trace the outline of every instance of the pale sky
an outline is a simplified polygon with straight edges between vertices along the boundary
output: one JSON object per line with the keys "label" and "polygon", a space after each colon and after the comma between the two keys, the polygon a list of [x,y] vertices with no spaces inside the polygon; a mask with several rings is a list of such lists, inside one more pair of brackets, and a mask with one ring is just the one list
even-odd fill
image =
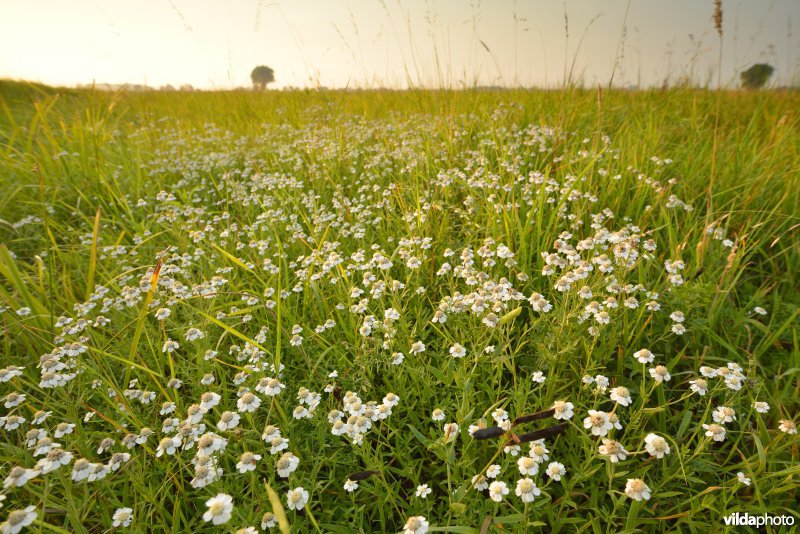
{"label": "pale sky", "polygon": [[[157,87],[167,84],[222,89],[250,85],[250,71],[259,63],[273,67],[277,81],[269,87],[382,87],[487,85],[556,87],[569,75],[587,85],[607,84],[614,69],[614,85],[660,85],[667,76],[673,82],[686,74],[702,85],[709,79],[715,86],[720,42],[712,24],[713,1],[707,0],[354,0],[0,0],[0,78],[22,79],[69,86],[88,83],[141,84]],[[767,62],[777,68],[772,83],[783,84],[800,79],[800,0],[723,0],[723,85],[738,85],[738,72],[757,62]],[[570,36],[565,30],[565,5]]]}

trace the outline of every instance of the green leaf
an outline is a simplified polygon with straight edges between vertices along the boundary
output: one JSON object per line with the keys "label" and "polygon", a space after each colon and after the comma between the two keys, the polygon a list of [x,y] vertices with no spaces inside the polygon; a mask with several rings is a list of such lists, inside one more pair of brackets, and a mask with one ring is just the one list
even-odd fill
{"label": "green leaf", "polygon": [[511,515],[494,517],[492,521],[493,524],[514,524],[523,522],[525,519],[525,515],[520,513],[516,514]]}
{"label": "green leaf", "polygon": [[238,258],[228,252],[216,244],[212,244],[212,247],[219,253],[226,258],[243,269],[250,271],[247,265]]}
{"label": "green leaf", "polygon": [[448,382],[442,372],[434,367],[430,366],[428,370],[439,382],[443,384],[447,384]]}
{"label": "green leaf", "polygon": [[519,316],[522,311],[522,307],[518,307],[502,316],[498,322],[498,326],[501,326],[507,323],[512,321]]}
{"label": "green leaf", "polygon": [[427,447],[431,441],[427,438],[419,431],[413,426],[409,424],[408,427],[421,443]]}
{"label": "green leaf", "polygon": [[290,534],[290,526],[280,499],[276,492],[271,487],[265,479],[264,483],[272,507],[272,511],[278,521],[278,525],[282,534]]}
{"label": "green leaf", "polygon": [[759,461],[759,465],[758,469],[754,471],[755,475],[761,472],[765,469],[767,463],[765,450],[762,443],[760,439],[756,434],[752,434],[753,440],[756,446]]}
{"label": "green leaf", "polygon": [[454,502],[450,504],[450,509],[456,516],[460,516],[464,514],[467,510],[467,506],[462,503]]}
{"label": "green leaf", "polygon": [[687,410],[683,415],[682,419],[676,434],[676,440],[680,440],[683,436],[688,428],[689,425],[694,414],[692,410]]}

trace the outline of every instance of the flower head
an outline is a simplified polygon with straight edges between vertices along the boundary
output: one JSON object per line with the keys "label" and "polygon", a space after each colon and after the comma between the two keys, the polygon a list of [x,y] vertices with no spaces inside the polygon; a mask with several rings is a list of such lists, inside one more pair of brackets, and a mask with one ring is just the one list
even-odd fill
{"label": "flower head", "polygon": [[783,432],[789,434],[797,434],[797,429],[796,424],[793,420],[783,419],[779,423],[779,429]]}
{"label": "flower head", "polygon": [[549,459],[549,451],[546,447],[543,439],[539,439],[530,443],[530,447],[529,454],[532,459],[538,463],[540,463]]}
{"label": "flower head", "polygon": [[556,481],[560,481],[562,476],[566,475],[566,470],[564,465],[559,462],[551,462],[548,466],[545,472],[550,478]]}
{"label": "flower head", "polygon": [[713,420],[717,423],[723,424],[731,422],[736,419],[736,413],[733,408],[722,406],[718,406],[712,414]]}
{"label": "flower head", "polygon": [[496,502],[501,502],[504,496],[508,494],[509,490],[505,482],[501,481],[493,481],[489,486],[489,495],[492,500]]}
{"label": "flower head", "polygon": [[218,404],[221,398],[220,394],[213,392],[205,392],[201,397],[200,408],[202,412],[206,412]]}
{"label": "flower head", "polygon": [[688,382],[690,383],[690,387],[693,392],[703,396],[707,393],[708,387],[707,381],[704,379],[698,378]]}
{"label": "flower head", "polygon": [[537,371],[533,373],[532,377],[532,381],[536,383],[542,384],[546,381],[546,377],[542,371]]}
{"label": "flower head", "polygon": [[291,473],[297,469],[300,459],[290,452],[286,452],[280,457],[276,463],[276,470],[279,476],[286,479]]}
{"label": "flower head", "polygon": [[255,412],[261,403],[261,399],[257,396],[250,392],[246,392],[238,399],[237,403],[237,407],[238,411],[244,413],[251,412]]}
{"label": "flower head", "polygon": [[428,530],[429,523],[424,516],[411,516],[407,521],[404,527],[403,534],[426,534]]}
{"label": "flower head", "polygon": [[623,406],[629,406],[632,401],[630,391],[626,388],[622,386],[617,386],[619,387],[612,388],[610,394],[610,398],[614,401]]}
{"label": "flower head", "polygon": [[655,367],[649,369],[649,374],[657,383],[668,382],[671,377],[669,372],[666,366],[662,365],[658,365]]}
{"label": "flower head", "polygon": [[113,515],[113,521],[112,526],[117,527],[128,527],[133,519],[133,509],[125,507],[116,509]]}
{"label": "flower head", "polygon": [[418,341],[416,341],[411,345],[410,352],[413,354],[417,354],[421,353],[425,351],[425,346],[422,342]]}
{"label": "flower head", "polygon": [[37,515],[35,507],[31,505],[21,510],[15,510],[9,513],[7,520],[0,525],[0,530],[4,534],[16,534],[21,531],[24,527],[31,525],[36,519]]}
{"label": "flower head", "polygon": [[449,351],[450,355],[456,358],[463,358],[466,354],[466,349],[460,344],[457,343],[450,347]]}
{"label": "flower head", "polygon": [[634,356],[640,363],[645,364],[652,363],[654,359],[653,353],[647,349],[642,349],[635,352]]}
{"label": "flower head", "polygon": [[625,460],[628,453],[618,441],[604,438],[602,441],[602,445],[599,446],[598,450],[601,455],[608,456],[611,462],[614,463]]}
{"label": "flower head", "polygon": [[533,502],[535,497],[541,495],[541,490],[538,488],[533,480],[529,478],[524,478],[517,481],[515,493],[525,503]]}
{"label": "flower head", "polygon": [[533,476],[537,474],[539,469],[538,464],[534,459],[529,456],[524,456],[519,458],[517,462],[519,471],[523,475],[528,475]]}
{"label": "flower head", "polygon": [[231,519],[233,507],[233,498],[229,495],[220,493],[206,501],[206,505],[208,509],[203,516],[204,521],[207,522],[211,521],[214,525],[218,525],[226,523]]}
{"label": "flower head", "polygon": [[262,515],[261,526],[260,524],[262,530],[272,529],[277,523],[277,519],[273,512],[265,512],[263,516]]}
{"label": "flower head", "polygon": [[714,378],[719,375],[719,373],[718,369],[713,368],[709,366],[701,366],[699,370],[702,375],[708,378]]}
{"label": "flower head", "polygon": [[302,487],[298,487],[291,490],[287,494],[287,504],[290,509],[299,511],[303,509],[307,503],[309,499],[309,493]]}
{"label": "flower head", "polygon": [[489,486],[487,477],[484,475],[474,475],[471,481],[476,490],[481,491],[486,490]]}
{"label": "flower head", "polygon": [[447,442],[451,441],[458,436],[459,429],[459,425],[456,423],[446,423],[444,426],[444,437]]}
{"label": "flower head", "polygon": [[637,501],[646,500],[650,498],[650,489],[642,479],[628,479],[625,488],[625,493],[628,497]]}
{"label": "flower head", "polygon": [[726,433],[725,427],[721,425],[712,423],[713,424],[703,424],[702,427],[705,431],[706,429],[705,435],[712,438],[715,441],[720,442],[724,441]]}
{"label": "flower head", "polygon": [[240,457],[239,461],[236,465],[237,470],[241,473],[256,470],[257,462],[262,459],[261,455],[250,452],[244,452]]}
{"label": "flower head", "polygon": [[553,418],[560,420],[567,420],[572,418],[574,414],[573,413],[574,406],[573,403],[565,401],[555,401],[553,407],[554,413]]}
{"label": "flower head", "polygon": [[645,438],[645,447],[648,453],[659,459],[670,453],[670,448],[665,438],[653,433],[649,433]]}
{"label": "flower head", "polygon": [[607,435],[608,431],[612,429],[613,425],[610,421],[607,413],[601,411],[589,410],[588,415],[584,420],[584,428],[591,429],[591,433],[596,436],[603,436]]}

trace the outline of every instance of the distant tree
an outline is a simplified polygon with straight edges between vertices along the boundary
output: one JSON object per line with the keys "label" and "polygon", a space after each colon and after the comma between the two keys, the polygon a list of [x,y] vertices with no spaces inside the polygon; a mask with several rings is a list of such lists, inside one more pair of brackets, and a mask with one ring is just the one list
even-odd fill
{"label": "distant tree", "polygon": [[254,68],[251,74],[251,79],[255,90],[263,90],[266,88],[267,84],[275,81],[273,69],[267,66],[262,65]]}
{"label": "distant tree", "polygon": [[740,74],[742,86],[747,89],[758,89],[764,86],[775,70],[770,64],[755,64]]}

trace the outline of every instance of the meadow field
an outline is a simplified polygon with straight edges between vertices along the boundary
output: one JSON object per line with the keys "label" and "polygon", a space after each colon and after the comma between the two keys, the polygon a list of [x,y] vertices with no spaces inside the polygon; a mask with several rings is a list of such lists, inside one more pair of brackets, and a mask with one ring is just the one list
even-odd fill
{"label": "meadow field", "polygon": [[800,250],[800,93],[795,91],[621,90],[318,91],[115,93],[0,82],[0,395],[1,533],[31,532],[406,532],[717,532],[737,513],[783,521],[766,531],[789,532],[800,519],[800,439]]}

